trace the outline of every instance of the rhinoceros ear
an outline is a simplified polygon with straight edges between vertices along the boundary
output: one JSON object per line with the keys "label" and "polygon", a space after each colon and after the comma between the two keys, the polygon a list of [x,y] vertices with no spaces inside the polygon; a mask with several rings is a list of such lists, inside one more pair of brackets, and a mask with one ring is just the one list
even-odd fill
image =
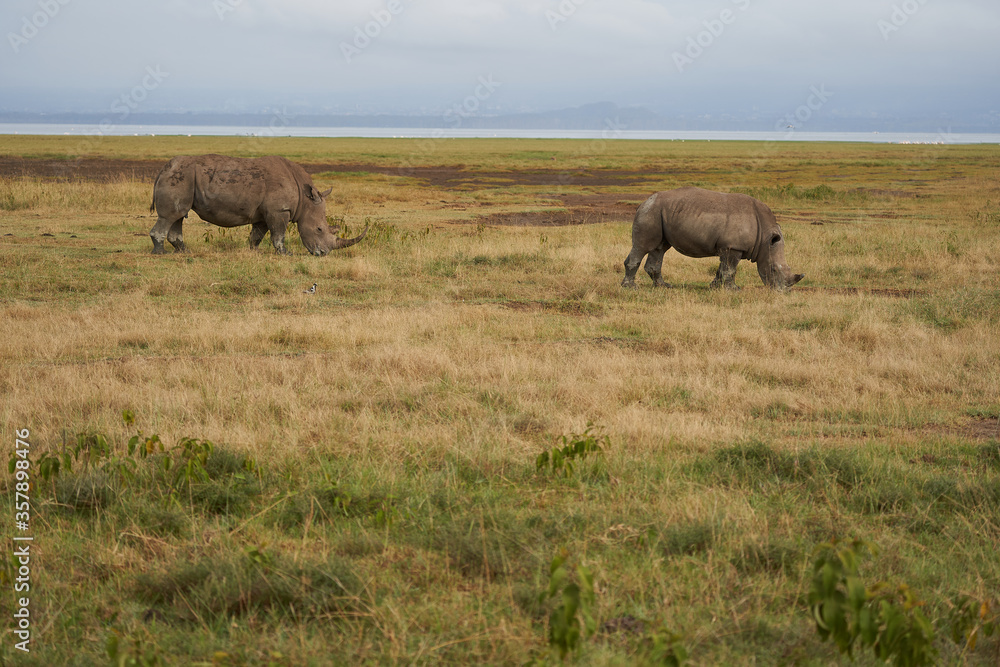
{"label": "rhinoceros ear", "polygon": [[325,191],[321,192],[311,184],[305,184],[305,191],[308,198],[315,203],[321,203],[325,197],[327,197],[332,191],[332,187]]}

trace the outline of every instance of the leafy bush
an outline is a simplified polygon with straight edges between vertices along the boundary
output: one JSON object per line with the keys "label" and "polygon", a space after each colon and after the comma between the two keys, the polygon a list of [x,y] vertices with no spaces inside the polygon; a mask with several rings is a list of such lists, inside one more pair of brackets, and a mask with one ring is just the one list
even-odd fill
{"label": "leafy bush", "polygon": [[568,478],[574,475],[577,460],[582,461],[592,455],[603,455],[602,442],[606,447],[610,441],[607,435],[599,437],[590,432],[594,426],[589,423],[583,433],[560,437],[563,446],[544,451],[536,458],[536,469],[540,471],[549,470],[554,474]]}
{"label": "leafy bush", "polygon": [[[250,497],[259,495],[261,472],[253,458],[218,448],[209,441],[182,437],[174,447],[167,449],[158,435],[145,436],[141,431],[129,439],[125,446],[116,445],[102,433],[79,432],[72,443],[63,443],[61,451],[44,453],[37,462],[40,480],[51,484],[52,495],[60,505],[79,510],[91,510],[125,500],[123,494],[126,489],[151,492],[163,500],[164,508],[180,505],[182,493],[186,499],[211,514],[229,513],[246,505]],[[166,522],[154,519],[167,534],[177,534],[184,523],[161,515]],[[122,417],[126,425],[134,424],[134,414],[126,410]],[[13,473],[16,461],[12,455],[9,467]]]}
{"label": "leafy bush", "polygon": [[589,569],[579,564],[573,567],[567,565],[568,553],[564,551],[553,559],[551,563],[548,589],[539,596],[540,601],[558,599],[559,603],[551,612],[549,617],[548,638],[548,645],[564,660],[569,653],[576,653],[585,639],[593,635],[597,626],[594,616],[595,599],[593,577]]}
{"label": "leafy bush", "polygon": [[864,541],[856,540],[846,546],[834,540],[818,546],[811,587],[808,598],[813,619],[822,640],[832,639],[839,651],[853,660],[853,650],[856,643],[870,647],[879,660],[901,667],[916,667],[933,664],[937,656],[934,627],[920,609],[924,604],[904,583],[893,590],[883,581],[867,587],[859,574],[859,562],[871,548]]}

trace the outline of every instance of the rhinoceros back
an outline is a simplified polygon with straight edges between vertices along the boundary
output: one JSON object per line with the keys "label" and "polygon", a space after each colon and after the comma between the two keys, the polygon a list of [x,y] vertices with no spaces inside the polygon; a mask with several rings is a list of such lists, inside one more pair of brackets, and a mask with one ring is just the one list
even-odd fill
{"label": "rhinoceros back", "polygon": [[171,159],[158,176],[154,188],[154,206],[164,218],[191,209],[206,221],[226,227],[250,224],[259,220],[266,208],[268,194],[275,195],[289,189],[289,207],[297,204],[294,182],[283,158],[246,159],[219,155],[198,156],[179,156]]}
{"label": "rhinoceros back", "polygon": [[721,250],[737,250],[745,258],[751,258],[757,245],[758,220],[757,211],[752,198],[742,194],[713,192],[694,187],[686,187],[658,194],[657,207],[661,212],[664,241],[683,255],[693,257],[717,256]]}

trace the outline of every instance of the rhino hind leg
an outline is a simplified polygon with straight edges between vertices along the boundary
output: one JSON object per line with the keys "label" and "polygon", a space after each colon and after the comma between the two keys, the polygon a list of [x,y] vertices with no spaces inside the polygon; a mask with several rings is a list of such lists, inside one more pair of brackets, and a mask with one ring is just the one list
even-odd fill
{"label": "rhino hind leg", "polygon": [[625,275],[621,284],[622,287],[631,288],[635,287],[634,279],[643,259],[650,250],[633,242],[633,247],[624,262]]}
{"label": "rhino hind leg", "polygon": [[628,288],[634,288],[635,284],[634,279],[642,260],[643,255],[639,253],[634,246],[624,262],[625,275],[620,286]]}
{"label": "rhino hind leg", "polygon": [[257,249],[264,237],[268,233],[268,228],[266,224],[262,222],[257,222],[252,224],[249,240],[249,246],[253,249]]}
{"label": "rhino hind leg", "polygon": [[655,286],[660,287],[669,287],[669,285],[663,281],[661,276],[662,264],[665,252],[671,247],[664,242],[649,252],[646,259],[644,267],[645,272],[650,276]]}
{"label": "rhino hind leg", "polygon": [[[164,240],[167,240],[172,231],[175,224],[178,225],[183,221],[183,217],[177,220],[167,218],[160,216],[152,228],[149,234],[153,244],[153,254],[162,254],[165,252],[164,245]],[[174,237],[169,239],[172,244],[177,237]]]}
{"label": "rhino hind leg", "polygon": [[170,228],[167,235],[167,239],[174,247],[177,252],[186,252],[186,247],[183,240],[183,217],[173,223]]}
{"label": "rhino hind leg", "polygon": [[710,285],[711,288],[725,287],[726,289],[738,291],[740,289],[735,283],[735,278],[737,267],[742,255],[738,250],[726,249],[719,252],[720,261],[720,265],[716,274],[715,278]]}

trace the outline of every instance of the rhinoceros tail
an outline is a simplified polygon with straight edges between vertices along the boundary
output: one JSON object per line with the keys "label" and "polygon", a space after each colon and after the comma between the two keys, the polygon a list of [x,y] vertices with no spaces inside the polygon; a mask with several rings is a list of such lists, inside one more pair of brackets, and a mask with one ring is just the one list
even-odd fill
{"label": "rhinoceros tail", "polygon": [[156,192],[159,179],[162,173],[161,169],[160,175],[159,173],[154,181],[153,198],[149,210],[151,214],[155,212],[156,204]]}
{"label": "rhinoceros tail", "polygon": [[359,236],[350,239],[338,238],[333,248],[331,249],[341,249],[349,247],[361,241],[366,235],[369,228],[367,224],[364,230]]}

